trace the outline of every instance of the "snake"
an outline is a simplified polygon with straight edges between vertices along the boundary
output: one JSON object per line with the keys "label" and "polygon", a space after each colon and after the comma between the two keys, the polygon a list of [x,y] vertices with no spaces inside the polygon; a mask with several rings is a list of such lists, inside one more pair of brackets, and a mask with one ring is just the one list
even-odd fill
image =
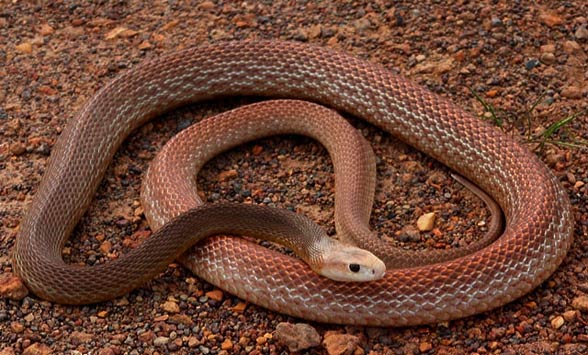
{"label": "snake", "polygon": [[[134,282],[116,260],[103,264],[112,266],[107,273],[99,272],[102,265],[83,267],[64,264],[61,254],[62,247],[87,208],[116,150],[131,132],[153,118],[171,109],[190,103],[230,96],[253,96],[309,100],[365,120],[441,162],[479,187],[496,201],[504,213],[505,225],[500,237],[475,252],[448,260],[423,265],[389,268],[381,279],[368,282],[339,282],[318,275],[302,261],[237,238],[209,237],[189,255],[190,268],[207,271],[216,284],[234,295],[272,310],[313,321],[375,326],[405,326],[446,321],[487,311],[504,305],[533,290],[550,276],[562,262],[573,241],[573,219],[568,196],[556,177],[537,157],[504,133],[442,97],[394,73],[385,67],[333,49],[296,42],[261,40],[212,43],[184,49],[146,61],[122,73],[96,93],[68,123],[54,146],[45,174],[30,206],[21,223],[13,254],[13,268],[33,293],[57,303],[66,296],[83,303],[88,294],[75,294],[80,287],[112,297],[116,287],[126,289]],[[187,235],[194,232],[193,218],[205,223],[206,208],[196,208],[179,215],[152,235]],[[178,256],[163,255],[165,249],[138,256],[138,264],[153,264],[153,257],[164,264]],[[381,244],[381,241],[364,241],[362,245]]]}

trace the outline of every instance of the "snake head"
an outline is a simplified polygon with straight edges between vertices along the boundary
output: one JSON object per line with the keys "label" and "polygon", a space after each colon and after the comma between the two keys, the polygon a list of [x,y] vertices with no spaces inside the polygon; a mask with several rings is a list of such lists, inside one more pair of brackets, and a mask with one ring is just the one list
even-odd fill
{"label": "snake head", "polygon": [[324,253],[322,265],[315,272],[330,279],[337,281],[350,282],[361,282],[377,280],[382,278],[385,274],[386,266],[382,261],[369,251],[348,245],[341,244],[336,248],[331,248]]}

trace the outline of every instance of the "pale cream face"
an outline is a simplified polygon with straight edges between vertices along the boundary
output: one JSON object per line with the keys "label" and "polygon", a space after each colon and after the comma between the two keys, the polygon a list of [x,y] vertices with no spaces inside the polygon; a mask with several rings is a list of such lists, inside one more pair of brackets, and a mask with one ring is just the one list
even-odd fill
{"label": "pale cream face", "polygon": [[385,264],[378,258],[370,252],[353,246],[345,245],[341,244],[339,248],[332,248],[325,252],[323,256],[323,263],[315,272],[332,280],[346,282],[363,282],[381,279],[384,275],[386,270]]}

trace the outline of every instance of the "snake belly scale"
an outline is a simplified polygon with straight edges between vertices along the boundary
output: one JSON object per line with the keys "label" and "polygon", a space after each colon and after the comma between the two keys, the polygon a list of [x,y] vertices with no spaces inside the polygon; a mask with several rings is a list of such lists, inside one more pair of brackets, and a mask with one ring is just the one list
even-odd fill
{"label": "snake belly scale", "polygon": [[[328,49],[296,43],[265,41],[253,41],[221,43],[187,49],[146,62],[120,75],[88,101],[66,127],[55,147],[40,187],[21,225],[13,256],[15,270],[34,293],[58,302],[58,294],[75,292],[75,284],[85,283],[98,290],[112,277],[125,281],[123,271],[93,274],[90,267],[78,268],[63,264],[61,248],[86,209],[115,151],[132,130],[165,111],[188,103],[226,96],[247,95],[304,99],[323,104],[366,120],[440,161],[478,185],[495,199],[504,211],[506,223],[503,235],[485,248],[462,257],[429,265],[388,270],[383,280],[367,283],[338,283],[318,276],[299,261],[238,239],[210,238],[190,256],[191,267],[207,271],[209,280],[242,298],[279,312],[322,322],[385,326],[401,326],[449,320],[485,311],[503,305],[528,292],[545,280],[561,263],[572,242],[573,223],[567,195],[553,174],[532,154],[491,126],[471,116],[445,99],[393,74],[382,66]],[[187,233],[186,223],[180,222],[161,228],[170,233]],[[362,247],[371,248],[369,240]]]}

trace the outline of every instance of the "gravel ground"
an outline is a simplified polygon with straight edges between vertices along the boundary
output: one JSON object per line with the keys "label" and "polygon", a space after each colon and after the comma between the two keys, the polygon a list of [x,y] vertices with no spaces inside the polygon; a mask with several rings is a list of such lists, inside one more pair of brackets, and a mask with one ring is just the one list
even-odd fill
{"label": "gravel ground", "polygon": [[[537,353],[579,354],[588,352],[588,281],[585,275],[588,262],[588,193],[587,150],[527,140],[539,136],[550,124],[587,109],[588,6],[583,1],[515,1],[453,1],[447,6],[431,0],[414,5],[411,1],[312,2],[276,1],[223,3],[219,1],[159,1],[149,5],[140,1],[102,1],[85,4],[66,1],[40,6],[31,3],[4,0],[0,9],[0,265],[5,283],[12,270],[9,256],[24,212],[39,183],[51,148],[68,118],[104,83],[142,60],[199,43],[231,39],[274,38],[310,42],[339,49],[378,62],[466,108],[483,119],[491,118],[470,88],[504,120],[502,129],[538,153],[569,191],[576,222],[576,240],[565,262],[549,280],[526,296],[499,309],[473,317],[435,325],[395,329],[362,328],[312,324],[324,342],[306,353],[388,354]],[[287,353],[289,349],[276,340],[274,332],[279,322],[301,322],[246,303],[203,282],[176,265],[171,265],[160,277],[123,298],[93,306],[67,307],[47,303],[30,295],[20,300],[0,299],[0,354],[172,354]],[[489,214],[480,201],[449,177],[447,168],[371,126],[350,118],[372,143],[377,154],[379,183],[371,226],[394,244],[415,248],[448,248],[469,243],[482,235]],[[252,143],[213,159],[198,178],[208,200],[247,201],[292,208],[313,218],[333,234],[333,171],[326,151],[308,138],[278,137]],[[205,103],[176,110],[139,129],[121,148],[89,210],[64,253],[69,262],[100,263],[120,255],[150,234],[138,203],[141,177],[150,159],[171,135],[204,117],[257,99],[247,98]],[[588,118],[584,113],[551,138],[568,144],[588,139]],[[435,211],[438,220],[432,232],[415,232],[417,217]]]}

